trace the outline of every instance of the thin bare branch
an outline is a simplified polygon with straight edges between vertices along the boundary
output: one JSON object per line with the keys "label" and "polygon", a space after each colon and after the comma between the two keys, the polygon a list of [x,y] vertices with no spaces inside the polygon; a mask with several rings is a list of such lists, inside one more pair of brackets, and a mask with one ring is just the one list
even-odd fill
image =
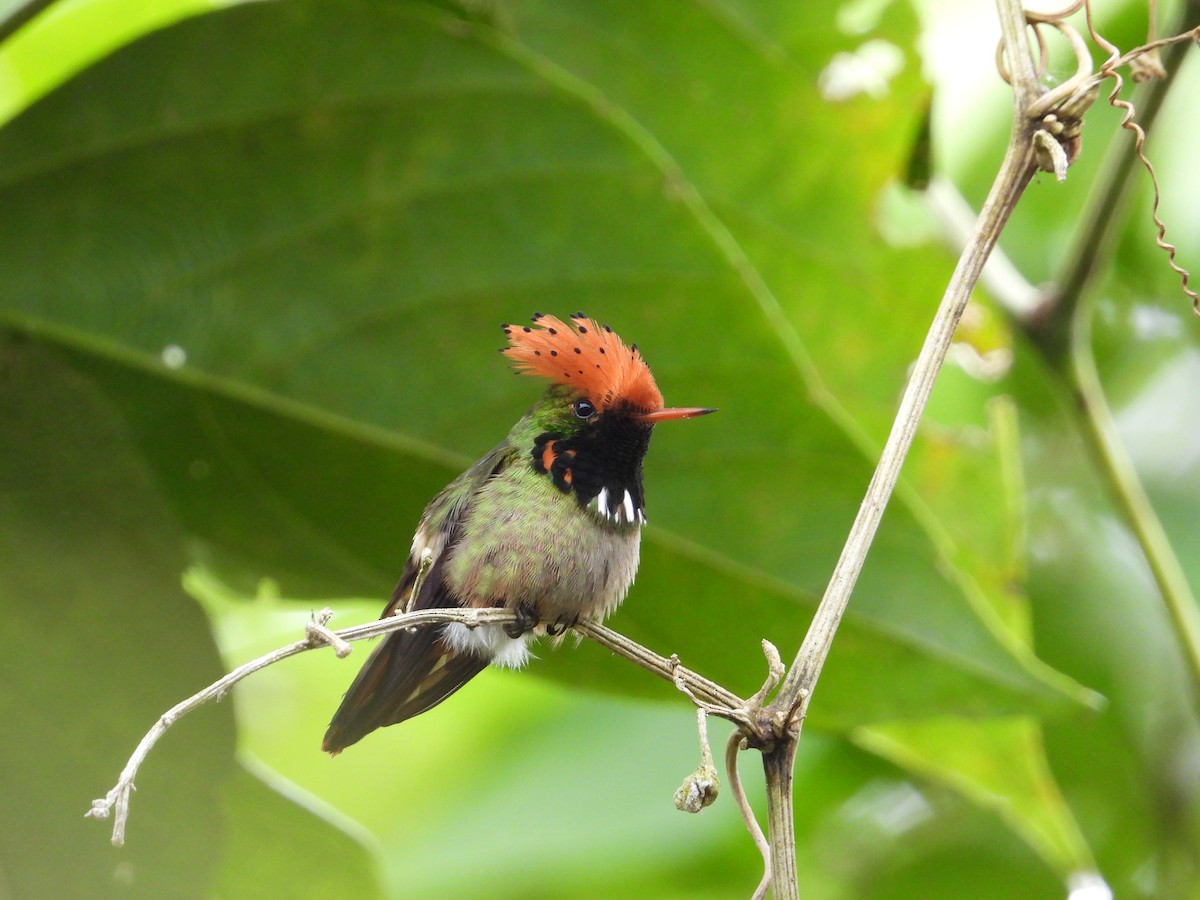
{"label": "thin bare branch", "polygon": [[725,756],[726,770],[731,790],[744,822],[763,859],[764,865],[764,874],[751,899],[758,900],[765,897],[770,887],[772,878],[771,849],[744,791],[738,767],[738,756],[743,747],[744,740],[741,733],[734,731],[727,742]]}
{"label": "thin bare branch", "polygon": [[674,684],[687,686],[687,695],[697,704],[706,704],[708,712],[741,724],[733,714],[746,708],[747,702],[720,685],[682,666],[676,657],[663,657],[613,630],[594,622],[582,621],[574,625],[574,630],[661,678]]}
{"label": "thin bare branch", "polygon": [[1038,168],[1032,136],[1043,124],[1028,114],[1044,92],[1036,79],[1036,67],[1030,52],[1025,15],[1019,0],[996,0],[1005,44],[1004,59],[1014,93],[1013,124],[1009,144],[992,188],[947,287],[903,394],[899,409],[874,474],[808,632],[773,702],[764,709],[759,721],[772,728],[778,740],[762,752],[767,783],[769,828],[775,896],[783,900],[799,897],[796,880],[792,785],[792,771],[800,728],[817,681],[912,442],[935,381],[965,307],[987,259],[1018,200]]}
{"label": "thin bare branch", "polygon": [[[1004,252],[1002,247],[996,246],[990,256],[979,279],[989,295],[1004,311],[1017,320],[1026,320],[1044,304],[1043,292],[1029,281]],[[961,251],[975,228],[977,214],[952,181],[945,176],[935,175],[924,192],[927,204],[939,221],[947,244],[956,254]]]}
{"label": "thin bare branch", "polygon": [[799,723],[793,723],[791,732],[761,754],[766,785],[768,812],[768,828],[770,851],[771,879],[775,900],[799,900],[795,837],[793,768],[798,745]]}
{"label": "thin bare branch", "polygon": [[[398,630],[445,623],[460,623],[472,628],[485,624],[507,624],[517,620],[515,613],[506,609],[430,609],[406,612],[338,631],[332,631],[326,626],[333,612],[327,609],[314,615],[306,625],[305,638],[246,663],[164,713],[138,744],[115,785],[104,797],[95,800],[85,816],[102,819],[114,816],[112,844],[123,846],[130,801],[138,771],[152,749],[172,725],[189,712],[210,702],[222,699],[235,684],[256,672],[297,654],[328,645],[341,657],[349,655],[351,642],[384,635]],[[579,623],[574,630],[674,684],[686,686],[688,695],[708,713],[724,716],[745,728],[753,725],[746,712],[747,703],[728,690],[680,665],[677,658],[662,657],[618,633],[595,623]]]}
{"label": "thin bare branch", "polygon": [[1019,119],[1000,171],[943,297],[903,395],[897,415],[873,477],[814,619],[773,706],[791,713],[807,701],[816,682],[882,516],[899,476],[900,469],[914,438],[918,424],[963,311],[986,260],[1013,208],[1036,170],[1031,141],[1023,119]]}
{"label": "thin bare branch", "polygon": [[456,621],[471,627],[487,623],[508,623],[517,619],[511,611],[502,609],[456,610],[441,609],[413,612],[326,634],[312,631],[313,622],[308,623],[305,639],[290,644],[240,666],[204,689],[176,705],[164,713],[139,743],[114,786],[104,798],[95,800],[85,816],[102,819],[114,815],[112,842],[115,846],[123,846],[131,794],[137,773],[149,753],[170,727],[187,713],[210,702],[222,699],[234,685],[255,672],[295,655],[327,644],[360,640],[403,628]]}
{"label": "thin bare branch", "polygon": [[1025,118],[1024,114],[1043,92],[1038,80],[1039,72],[1029,47],[1026,14],[1020,2],[1009,0],[997,0],[1002,36],[1002,46],[1000,74],[1014,89],[1014,108],[1019,111],[1023,122]]}

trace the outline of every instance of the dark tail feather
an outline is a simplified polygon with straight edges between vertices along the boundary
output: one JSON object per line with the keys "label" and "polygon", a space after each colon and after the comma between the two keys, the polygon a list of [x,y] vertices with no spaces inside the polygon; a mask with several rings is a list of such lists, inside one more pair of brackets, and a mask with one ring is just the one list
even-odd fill
{"label": "dark tail feather", "polygon": [[426,711],[448,697],[486,667],[488,660],[470,653],[457,653],[447,648],[440,638],[442,625],[393,633],[374,651],[348,690],[333,718],[323,740],[322,749],[335,755],[378,728],[397,723]]}

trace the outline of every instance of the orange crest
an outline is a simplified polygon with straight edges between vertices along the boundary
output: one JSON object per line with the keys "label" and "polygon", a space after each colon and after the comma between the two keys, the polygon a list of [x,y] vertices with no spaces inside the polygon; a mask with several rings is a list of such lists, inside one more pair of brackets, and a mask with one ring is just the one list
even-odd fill
{"label": "orange crest", "polygon": [[511,346],[501,351],[514,362],[518,372],[547,378],[577,390],[602,411],[614,404],[624,402],[639,410],[648,411],[662,409],[663,400],[652,375],[636,346],[626,346],[610,327],[601,325],[579,313],[571,316],[569,325],[554,317],[538,313],[533,318],[534,327],[511,325],[503,326]]}

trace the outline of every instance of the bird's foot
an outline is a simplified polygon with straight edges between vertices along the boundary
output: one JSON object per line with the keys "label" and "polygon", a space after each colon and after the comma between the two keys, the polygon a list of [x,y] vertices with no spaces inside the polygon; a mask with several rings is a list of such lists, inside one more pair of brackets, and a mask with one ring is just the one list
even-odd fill
{"label": "bird's foot", "polygon": [[533,630],[539,624],[539,617],[536,610],[528,604],[521,602],[515,607],[514,612],[517,616],[516,620],[503,626],[505,634],[509,637],[515,639]]}
{"label": "bird's foot", "polygon": [[579,621],[579,614],[560,615],[553,623],[547,623],[545,627],[545,632],[548,637],[556,637],[561,635],[571,628]]}

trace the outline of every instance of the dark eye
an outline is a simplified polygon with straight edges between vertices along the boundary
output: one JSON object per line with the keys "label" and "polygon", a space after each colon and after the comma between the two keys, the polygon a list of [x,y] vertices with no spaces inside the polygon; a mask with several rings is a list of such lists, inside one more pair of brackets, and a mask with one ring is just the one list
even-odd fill
{"label": "dark eye", "polygon": [[574,402],[572,406],[573,412],[579,419],[584,420],[589,419],[595,415],[596,411],[592,403],[584,399],[581,399]]}

